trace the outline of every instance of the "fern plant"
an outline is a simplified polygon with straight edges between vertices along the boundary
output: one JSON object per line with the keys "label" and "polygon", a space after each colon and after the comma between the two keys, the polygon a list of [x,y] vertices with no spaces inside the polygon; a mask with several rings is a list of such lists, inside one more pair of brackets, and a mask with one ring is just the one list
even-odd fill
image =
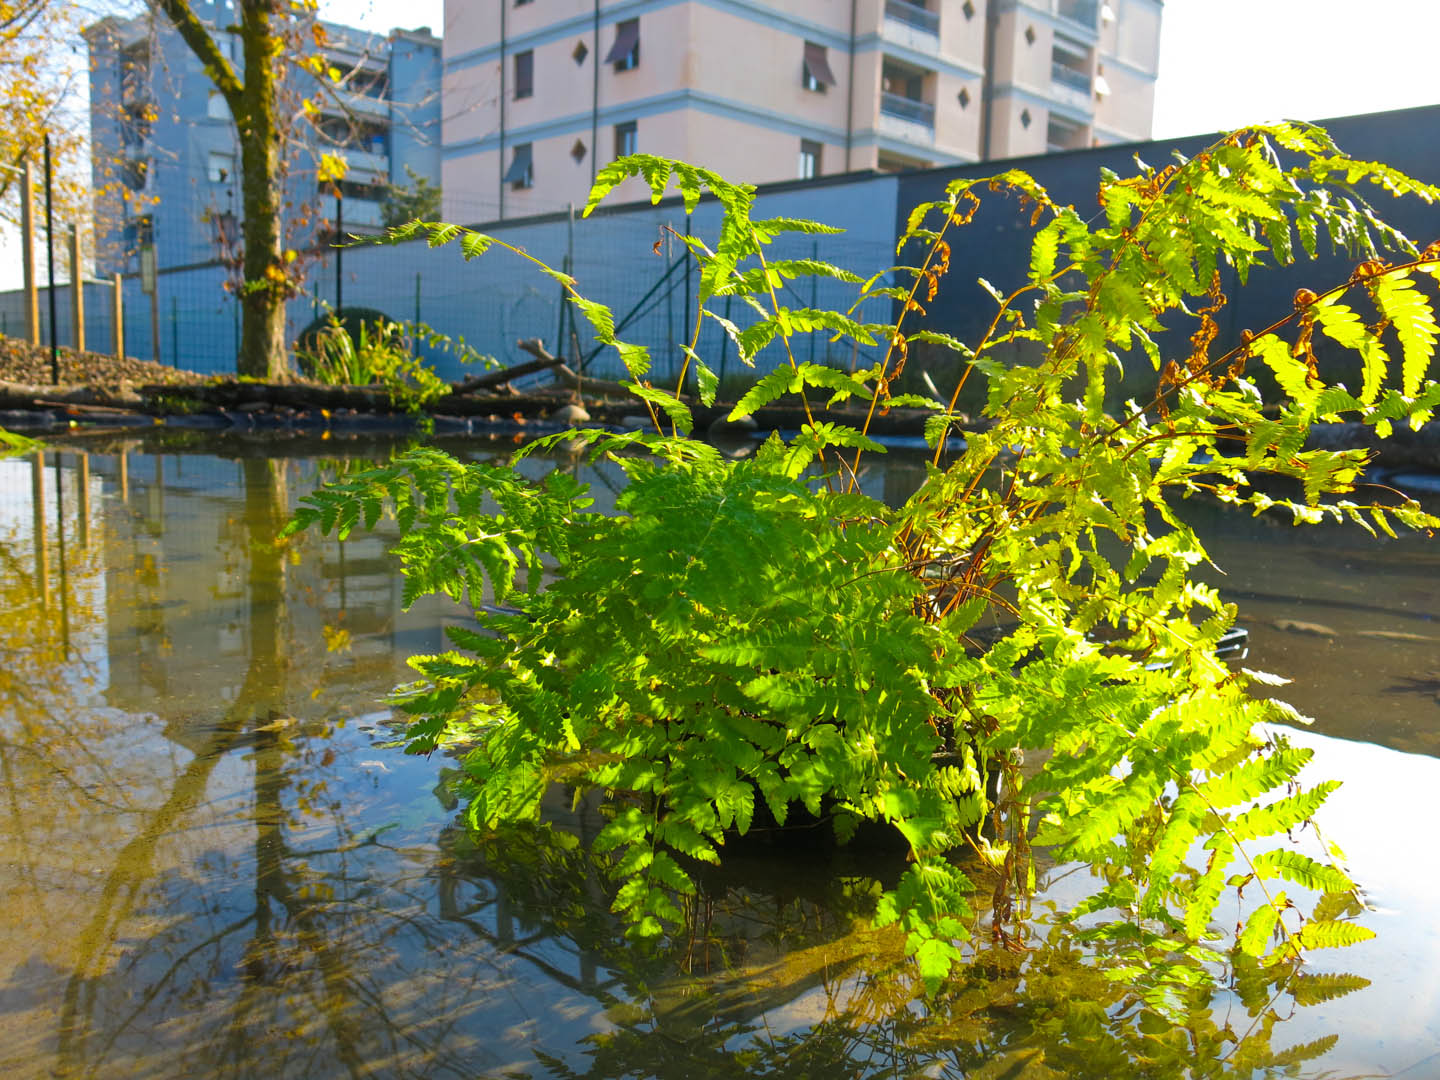
{"label": "fern plant", "polygon": [[[532,485],[512,469],[467,465],[427,449],[313,494],[290,527],[346,532],[394,512],[408,600],[436,591],[473,605],[477,627],[450,631],[455,650],[411,661],[422,678],[398,693],[416,752],[464,739],[475,828],[537,819],[542,795],[555,782],[608,792],[609,821],[594,844],[616,880],[615,906],[638,939],[660,935],[681,917],[676,898],[694,890],[693,861],[714,861],[764,813],[782,824],[797,806],[828,820],[842,841],[863,821],[888,823],[910,847],[910,866],[877,905],[877,924],[898,924],[926,982],[935,988],[961,957],[983,892],[994,939],[1012,940],[1017,899],[1035,887],[1033,845],[1091,865],[1100,886],[1072,915],[1113,961],[1106,971],[1156,998],[1222,970],[1228,953],[1279,971],[1312,949],[1353,943],[1371,933],[1349,919],[1354,883],[1331,861],[1276,842],[1308,822],[1335,782],[1299,785],[1308,755],[1263,721],[1294,722],[1295,710],[1250,690],[1281,679],[1225,665],[1215,652],[1237,611],[1191,573],[1208,555],[1184,517],[1183,500],[1199,495],[1304,524],[1336,518],[1373,530],[1432,529],[1438,521],[1393,492],[1355,495],[1365,454],[1304,449],[1313,424],[1353,418],[1378,430],[1428,421],[1440,398],[1430,371],[1437,335],[1433,297],[1440,247],[1419,251],[1361,198],[1364,189],[1433,202],[1440,192],[1382,165],[1347,158],[1319,128],[1290,124],[1233,133],[1193,159],[1100,180],[1100,216],[1089,222],[1020,171],[950,183],[944,198],[915,208],[896,249],[908,261],[865,278],[822,261],[766,259],[777,235],[835,231],[813,221],[754,219],[752,189],[683,163],[637,154],[602,169],[585,212],[628,176],[643,176],[657,200],[674,184],[690,212],[707,190],[725,210],[716,238],[680,237],[697,259],[699,305],[676,388],[653,387],[646,348],[617,339],[610,310],[578,293],[575,281],[503,241],[452,225],[412,222],[390,236],[459,244],[466,259],[506,247],[563,284],[602,342],[615,347],[658,433],[577,436],[630,475],[613,517],[590,513],[584,488],[560,472]],[[731,462],[689,436],[693,417],[680,392],[692,370],[703,402],[713,404],[717,377],[696,350],[704,318],[721,324],[748,365],[766,348],[781,359],[732,409],[737,419],[784,395],[863,403],[865,420],[853,426],[809,421],[789,443],[773,436],[752,460]],[[949,239],[992,196],[1015,197],[1035,228],[1027,280],[996,298],[989,332],[969,344],[907,323],[935,298],[951,268]],[[1293,309],[1222,354],[1215,350],[1222,264],[1240,276],[1314,253],[1322,238],[1359,260],[1348,280],[1297,293]],[[875,412],[898,405],[925,408],[934,465],[913,498],[893,509],[859,493],[856,478]],[[889,392],[917,343],[954,350],[965,364],[947,402]],[[852,374],[795,361],[795,338],[813,332],[886,347],[880,363]],[[848,311],[786,308],[776,284],[803,275],[836,279],[856,289]],[[941,454],[968,380],[983,380],[986,414],[951,461]],[[1353,378],[1327,385],[1313,355],[1316,330],[1353,355]],[[1136,368],[1152,372],[1153,393],[1110,411],[1110,389]],[[1222,892],[1240,887],[1254,907],[1235,932],[1215,924]],[[855,313],[871,297],[893,300],[897,322],[867,325]],[[752,314],[743,326],[710,309],[716,297],[738,297]],[[491,597],[519,614],[480,606]]]}

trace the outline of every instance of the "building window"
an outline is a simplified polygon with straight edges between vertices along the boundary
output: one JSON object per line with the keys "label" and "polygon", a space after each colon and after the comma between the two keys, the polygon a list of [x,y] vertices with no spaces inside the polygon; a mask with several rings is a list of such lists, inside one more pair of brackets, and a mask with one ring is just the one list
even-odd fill
{"label": "building window", "polygon": [[638,137],[637,124],[634,120],[616,125],[614,129],[616,158],[638,153]]}
{"label": "building window", "polygon": [[806,41],[804,45],[802,68],[802,85],[809,91],[824,92],[828,86],[836,86],[836,79],[829,66],[826,48],[822,45]]}
{"label": "building window", "polygon": [[532,2],[532,0],[515,0],[514,7],[523,6]]}
{"label": "building window", "polygon": [[235,174],[235,155],[231,153],[215,151],[210,151],[207,156],[207,178],[212,183],[225,183]]}
{"label": "building window", "polygon": [[510,183],[514,191],[533,187],[534,179],[532,143],[517,144],[513,149],[512,161],[504,177],[504,181]]}
{"label": "building window", "polygon": [[514,96],[516,100],[532,97],[534,90],[534,59],[533,50],[527,50],[514,55]]}
{"label": "building window", "polygon": [[614,43],[606,58],[606,62],[613,64],[615,71],[620,72],[631,70],[639,66],[639,19],[628,19],[616,24],[617,35]]}
{"label": "building window", "polygon": [[212,120],[230,121],[231,116],[227,101],[222,93],[217,90],[213,90],[208,93],[207,104],[207,117]]}
{"label": "building window", "polygon": [[154,240],[154,228],[153,215],[146,214],[137,216],[125,224],[123,231],[123,242],[128,252],[143,246],[153,244]]}
{"label": "building window", "polygon": [[122,143],[125,147],[141,147],[151,135],[155,108],[147,103],[124,105],[119,114]]}
{"label": "building window", "polygon": [[821,174],[823,145],[819,142],[808,140],[802,140],[800,145],[798,169],[798,175],[800,179],[813,179]]}
{"label": "building window", "polygon": [[129,190],[139,192],[147,190],[150,171],[150,163],[148,158],[135,158],[122,161],[119,168],[122,182]]}

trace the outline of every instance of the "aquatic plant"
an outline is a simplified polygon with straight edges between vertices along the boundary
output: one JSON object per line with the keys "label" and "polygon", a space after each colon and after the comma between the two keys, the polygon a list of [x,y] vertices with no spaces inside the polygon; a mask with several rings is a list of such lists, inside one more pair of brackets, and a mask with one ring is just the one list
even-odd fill
{"label": "aquatic plant", "polygon": [[0,458],[8,457],[38,449],[41,444],[25,436],[0,428]]}
{"label": "aquatic plant", "polygon": [[[1310,855],[1284,840],[1306,826],[1336,782],[1300,783],[1309,754],[1272,725],[1300,720],[1292,708],[1251,691],[1284,680],[1222,662],[1216,649],[1238,612],[1192,573],[1209,556],[1182,513],[1185,498],[1202,497],[1305,524],[1332,519],[1387,533],[1440,523],[1395,491],[1355,496],[1366,453],[1304,449],[1313,424],[1352,419],[1387,435],[1395,424],[1427,422],[1440,399],[1429,373],[1437,336],[1433,297],[1440,245],[1420,252],[1361,198],[1360,187],[1433,202],[1440,191],[1383,165],[1347,158],[1318,127],[1287,124],[1234,132],[1193,158],[1100,180],[1098,218],[1089,222],[1019,170],[949,183],[944,197],[914,209],[896,249],[910,261],[865,278],[816,259],[766,259],[777,235],[836,231],[813,221],[752,218],[753,189],[681,162],[631,155],[601,170],[586,212],[625,178],[643,176],[657,200],[674,184],[690,213],[707,190],[725,210],[717,238],[680,236],[698,263],[698,311],[675,391],[650,385],[648,350],[616,338],[611,311],[576,291],[576,281],[502,241],[455,225],[411,223],[390,236],[458,244],[467,260],[506,247],[563,284],[601,342],[615,347],[657,433],[567,432],[592,455],[614,458],[630,478],[612,517],[591,513],[585,488],[559,470],[536,485],[511,468],[463,464],[428,448],[312,494],[289,528],[347,532],[394,512],[407,601],[436,592],[473,605],[478,627],[449,629],[455,650],[411,660],[422,679],[396,693],[416,752],[463,740],[474,828],[537,820],[542,794],[557,782],[606,793],[609,819],[593,845],[615,880],[614,908],[642,940],[678,922],[696,863],[721,860],[728,840],[767,816],[782,824],[801,807],[846,840],[863,821],[887,824],[904,839],[911,862],[875,906],[876,923],[897,926],[932,991],[962,958],[983,896],[991,937],[1004,945],[1035,879],[1035,850],[1090,864],[1100,887],[1071,913],[1073,932],[1107,955],[1106,971],[1162,1010],[1233,962],[1286,971],[1310,950],[1361,941],[1371,931],[1353,922],[1355,885],[1322,845]],[[949,237],[992,197],[1014,198],[1034,229],[1027,280],[1003,294],[979,342],[905,325],[934,299],[951,269]],[[712,405],[717,377],[696,349],[703,319],[717,320],[748,364],[767,346],[784,357],[730,412],[739,419],[788,393],[811,418],[789,442],[773,435],[750,460],[732,461],[696,439],[683,387],[693,371],[702,402]],[[1222,265],[1239,276],[1314,253],[1322,237],[1360,262],[1347,280],[1296,293],[1293,308],[1223,352],[1216,349]],[[924,408],[933,464],[916,494],[893,509],[857,490],[861,455],[884,452],[867,433],[879,409]],[[918,343],[954,351],[964,364],[947,402],[889,392]],[[812,332],[885,348],[878,364],[852,373],[796,361],[795,338]],[[776,293],[783,279],[815,275],[853,284],[856,304],[846,311],[786,308]],[[961,452],[945,456],[960,394],[971,379],[985,387],[983,421],[966,425]],[[1324,382],[1314,356],[1317,331],[1351,354],[1346,382]],[[814,419],[811,395],[865,403],[865,420],[851,426]],[[1153,393],[1113,411],[1106,392],[1135,371],[1151,371]],[[854,313],[871,296],[894,301],[895,324],[861,324]],[[1226,890],[1244,890],[1246,913],[1232,931],[1216,914]],[[718,297],[739,297],[754,316],[742,327],[707,306]]]}

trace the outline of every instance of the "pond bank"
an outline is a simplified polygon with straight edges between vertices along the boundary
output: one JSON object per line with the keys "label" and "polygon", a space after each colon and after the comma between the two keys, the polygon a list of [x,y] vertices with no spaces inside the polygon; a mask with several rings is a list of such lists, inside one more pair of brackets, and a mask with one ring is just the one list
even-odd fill
{"label": "pond bank", "polygon": [[[60,385],[49,385],[50,351],[0,336],[0,427],[34,434],[79,428],[104,430],[162,426],[184,431],[378,435],[422,432],[440,435],[506,437],[544,434],[574,426],[560,410],[580,400],[591,424],[629,430],[649,426],[643,405],[616,383],[579,377],[558,361],[526,366],[526,374],[547,366],[559,372],[555,383],[518,392],[502,381],[503,371],[451,384],[451,392],[411,411],[395,403],[384,390],[372,387],[330,386],[302,380],[271,383],[200,374],[136,359],[59,349]],[[1306,448],[1369,450],[1373,467],[1440,469],[1440,420],[1416,430],[1398,426],[1390,439],[1378,440],[1373,429],[1358,423],[1316,425]],[[878,437],[921,438],[927,410],[898,408],[876,411],[867,429]],[[757,431],[797,431],[808,419],[802,406],[777,404],[754,411]],[[730,404],[705,405],[689,400],[698,433],[723,429]],[[814,421],[862,426],[866,418],[866,408],[811,408]],[[963,420],[956,428],[962,435],[969,425]]]}

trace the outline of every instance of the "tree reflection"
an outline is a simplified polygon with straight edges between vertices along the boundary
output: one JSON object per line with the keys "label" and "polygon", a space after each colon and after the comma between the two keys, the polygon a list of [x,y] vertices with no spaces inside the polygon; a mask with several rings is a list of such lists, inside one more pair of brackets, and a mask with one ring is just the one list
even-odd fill
{"label": "tree reflection", "polygon": [[[161,679],[170,651],[155,644],[194,632],[164,575],[175,568],[151,550],[111,539],[112,589],[86,593],[99,607],[72,606],[72,618],[105,632],[107,616],[131,618],[132,635],[110,629],[110,657],[124,665],[127,651],[150,649],[153,664],[134,669],[140,679],[105,691],[115,701],[169,685],[194,715],[166,717],[172,769],[156,758],[155,723],[76,692],[77,656],[67,656],[53,627],[33,617],[48,582],[31,573],[6,575],[5,612],[37,633],[6,638],[13,657],[0,683],[6,725],[0,764],[11,805],[7,841],[13,863],[37,862],[32,911],[15,913],[21,927],[40,926],[56,885],[44,881],[47,844],[69,841],[85,827],[63,811],[49,829],[25,802],[55,794],[49,772],[93,749],[100,755],[74,786],[125,801],[91,820],[99,844],[87,845],[84,887],[48,947],[20,936],[12,947],[44,950],[26,961],[33,983],[46,967],[59,975],[53,1068],[61,1075],[149,1072],[187,1075],[357,1073],[418,1054],[434,1069],[445,1069],[446,1052],[413,1040],[414,1002],[396,991],[397,971],[375,964],[402,918],[403,899],[393,887],[383,899],[366,874],[368,853],[382,851],[379,835],[357,836],[346,822],[346,800],[326,797],[323,773],[335,763],[324,718],[300,719],[317,711],[310,692],[323,684],[324,657],[292,653],[291,617],[296,597],[314,593],[314,583],[292,581],[291,558],[274,540],[289,511],[285,463],[251,458],[240,463],[241,492],[230,554],[244,570],[244,674],[228,706],[214,704],[226,690],[223,673],[181,670]],[[76,574],[74,543],[57,569],[73,580],[105,580],[104,564]],[[12,978],[5,995],[35,1007],[37,990]],[[165,519],[134,521],[134,532],[165,538]],[[45,1039],[32,1034],[24,1058],[33,1066],[46,1052]],[[387,664],[383,678],[355,692],[372,701],[393,673]],[[14,776],[12,752],[30,756],[28,775]],[[14,544],[0,544],[0,560],[21,559]],[[39,540],[48,552],[57,522]],[[391,1018],[392,1001],[405,1013],[403,1022]],[[75,537],[74,522],[61,519],[57,525]],[[234,841],[249,829],[249,851]]]}

